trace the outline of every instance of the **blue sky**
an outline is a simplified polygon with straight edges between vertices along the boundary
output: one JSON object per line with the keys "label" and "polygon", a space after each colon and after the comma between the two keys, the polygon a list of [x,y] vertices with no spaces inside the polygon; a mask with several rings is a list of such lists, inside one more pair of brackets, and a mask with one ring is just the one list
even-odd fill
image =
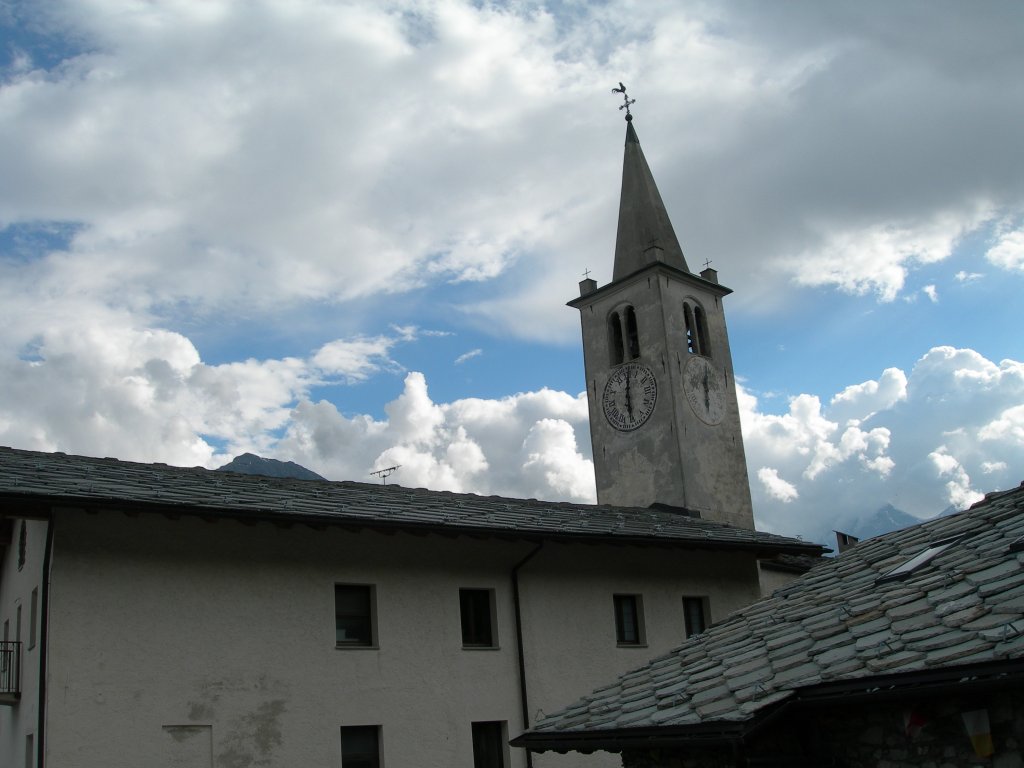
{"label": "blue sky", "polygon": [[0,444],[213,468],[244,450],[299,462],[333,479],[366,479],[376,467],[402,464],[398,483],[444,489],[589,501],[594,494],[577,316],[567,307],[586,268],[601,285],[610,279],[624,130],[613,85],[624,80],[636,99],[634,123],[692,269],[709,260],[731,289],[727,308],[756,516],[762,528],[816,537],[888,502],[922,517],[1024,480],[1024,369],[1018,298],[1024,287],[1024,168],[1017,135],[1024,113],[1021,4],[936,2],[773,5],[740,2],[472,3],[455,0],[137,3],[126,0],[43,1],[0,5]]}

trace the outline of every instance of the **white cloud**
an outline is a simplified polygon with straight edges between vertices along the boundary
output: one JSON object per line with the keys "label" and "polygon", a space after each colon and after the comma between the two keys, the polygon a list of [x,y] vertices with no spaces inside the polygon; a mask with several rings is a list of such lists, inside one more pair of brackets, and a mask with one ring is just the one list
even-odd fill
{"label": "white cloud", "polygon": [[829,413],[841,423],[852,421],[859,423],[870,418],[878,411],[890,409],[897,403],[906,399],[907,393],[907,379],[903,371],[895,368],[884,369],[879,381],[872,380],[849,386],[832,398],[829,405]]}
{"label": "white cloud", "polygon": [[763,485],[769,496],[784,503],[791,502],[799,497],[799,493],[795,485],[780,478],[777,470],[772,468],[762,467],[757,471],[757,478]]}
{"label": "white cloud", "polygon": [[975,272],[968,273],[968,272],[962,270],[955,273],[954,277],[959,282],[967,283],[976,281],[984,277],[984,274]]}
{"label": "white cloud", "polygon": [[407,375],[404,392],[386,408],[388,420],[375,421],[366,417],[345,418],[331,404],[302,402],[294,410],[289,428],[277,447],[278,452],[329,477],[361,478],[372,469],[401,464],[401,470],[390,480],[399,484],[478,493],[594,502],[595,492],[587,425],[587,405],[584,397],[544,390],[492,400],[472,398],[439,405],[430,399],[424,375],[414,372]]}
{"label": "white cloud", "polygon": [[469,360],[482,355],[483,353],[482,349],[477,348],[469,351],[457,357],[454,362],[455,365],[460,365]]}
{"label": "white cloud", "polygon": [[1017,230],[1002,234],[997,243],[986,252],[986,257],[992,264],[1008,270],[1024,271],[1024,230]]}
{"label": "white cloud", "polygon": [[[395,343],[395,339],[379,336],[374,338],[360,338],[345,340],[336,340],[323,345],[313,356],[312,363],[327,376],[338,377],[348,383],[366,380],[371,375],[383,369],[393,369],[397,366],[388,356],[389,351]],[[406,341],[415,338],[406,329],[402,329],[401,340]]]}
{"label": "white cloud", "polygon": [[970,487],[970,477],[958,460],[948,454],[946,446],[941,446],[929,455],[937,470],[939,477],[949,479],[946,485],[949,503],[959,509],[963,509],[982,499],[984,494]]}
{"label": "white cloud", "polygon": [[1006,409],[996,418],[979,429],[978,438],[984,441],[992,441],[1013,442],[1024,446],[1024,403]]}
{"label": "white cloud", "polygon": [[[762,414],[755,397],[742,389],[739,393],[749,467],[762,467],[752,488],[756,514],[775,530],[803,531],[807,537],[825,541],[833,521],[871,512],[888,503],[917,516],[931,516],[951,504],[960,507],[970,504],[984,491],[1015,486],[1023,479],[1014,473],[1024,464],[1024,364],[1009,359],[995,364],[973,350],[937,346],[924,355],[907,375],[895,368],[886,369],[878,379],[847,387],[822,408],[817,398],[805,394],[793,399],[786,415]],[[984,475],[984,488],[979,488],[970,478]],[[775,481],[783,479],[792,487],[792,493]]]}
{"label": "white cloud", "polygon": [[938,303],[938,294],[936,286],[930,284],[925,286],[921,289],[923,293],[927,296],[932,303]]}
{"label": "white cloud", "polygon": [[[799,283],[812,286],[833,285],[846,292],[856,294],[874,293],[883,301],[893,301],[903,288],[908,271],[916,264],[927,264],[948,258],[960,238],[991,220],[993,215],[986,208],[970,206],[958,211],[944,211],[909,221],[885,221],[849,229],[831,222],[822,228],[820,241],[794,258],[783,262]],[[936,300],[934,285],[923,290],[932,301]]]}

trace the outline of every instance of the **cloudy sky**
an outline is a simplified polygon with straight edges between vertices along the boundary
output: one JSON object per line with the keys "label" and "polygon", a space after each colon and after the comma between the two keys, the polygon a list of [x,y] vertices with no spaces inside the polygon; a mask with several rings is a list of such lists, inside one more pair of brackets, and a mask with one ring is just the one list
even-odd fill
{"label": "cloudy sky", "polygon": [[3,0],[0,8],[0,445],[214,468],[244,450],[299,462],[332,479],[369,480],[373,469],[399,464],[401,485],[592,502],[594,489],[577,313],[567,307],[586,268],[602,284],[610,279],[625,126],[611,87],[623,80],[636,100],[634,123],[692,268],[710,260],[733,293],[726,301],[756,514],[762,528],[804,536],[888,503],[922,517],[1024,480],[1024,371],[1020,297],[1024,295],[1023,6],[1020,2],[698,2],[617,0],[563,3],[432,1]]}

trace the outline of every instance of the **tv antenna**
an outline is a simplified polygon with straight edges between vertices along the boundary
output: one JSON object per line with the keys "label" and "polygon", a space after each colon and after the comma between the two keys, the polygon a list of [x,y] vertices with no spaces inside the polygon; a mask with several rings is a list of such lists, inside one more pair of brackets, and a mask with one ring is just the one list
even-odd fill
{"label": "tv antenna", "polygon": [[387,478],[399,469],[400,469],[401,465],[397,465],[389,467],[383,469],[371,472],[370,474],[380,477],[384,486],[387,484]]}

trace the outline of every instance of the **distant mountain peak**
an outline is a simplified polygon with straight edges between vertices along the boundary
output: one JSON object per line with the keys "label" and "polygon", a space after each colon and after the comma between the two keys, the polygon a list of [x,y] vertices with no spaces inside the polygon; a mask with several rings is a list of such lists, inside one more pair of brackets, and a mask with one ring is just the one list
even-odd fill
{"label": "distant mountain peak", "polygon": [[265,458],[249,453],[244,453],[223,466],[219,467],[214,471],[225,471],[279,478],[284,478],[308,480],[326,480],[322,476],[294,462]]}

